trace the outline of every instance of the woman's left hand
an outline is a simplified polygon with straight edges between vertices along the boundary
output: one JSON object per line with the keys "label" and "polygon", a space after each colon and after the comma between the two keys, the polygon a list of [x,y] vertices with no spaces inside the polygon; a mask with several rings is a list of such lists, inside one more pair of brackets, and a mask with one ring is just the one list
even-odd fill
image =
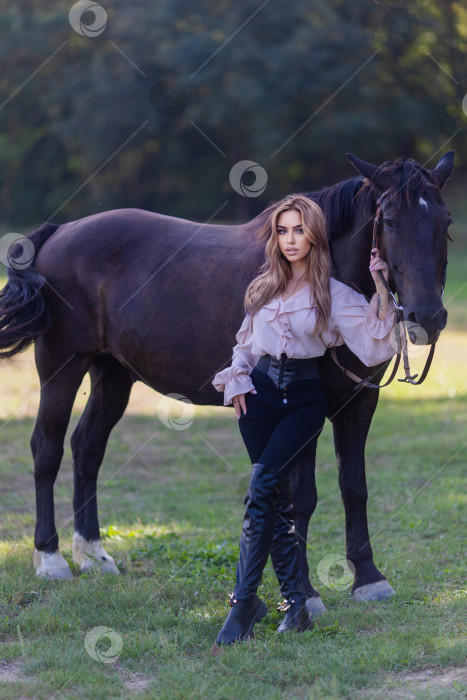
{"label": "woman's left hand", "polygon": [[380,269],[383,273],[384,279],[388,282],[388,266],[386,262],[381,258],[378,248],[373,248],[371,251],[370,267],[369,268],[373,279],[377,288],[381,286],[381,281],[378,272]]}

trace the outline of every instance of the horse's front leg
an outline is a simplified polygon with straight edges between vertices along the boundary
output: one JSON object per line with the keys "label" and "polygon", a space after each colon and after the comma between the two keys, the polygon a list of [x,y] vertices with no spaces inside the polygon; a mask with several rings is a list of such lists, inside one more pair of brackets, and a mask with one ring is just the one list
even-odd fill
{"label": "horse's front leg", "polygon": [[368,491],[366,482],[364,450],[373,412],[362,412],[361,406],[356,410],[340,413],[333,421],[334,441],[339,471],[339,484],[345,511],[347,557],[355,566],[355,579],[352,589],[352,596],[357,600],[382,600],[390,597],[396,593],[384,576],[375,565],[368,531],[367,510]]}

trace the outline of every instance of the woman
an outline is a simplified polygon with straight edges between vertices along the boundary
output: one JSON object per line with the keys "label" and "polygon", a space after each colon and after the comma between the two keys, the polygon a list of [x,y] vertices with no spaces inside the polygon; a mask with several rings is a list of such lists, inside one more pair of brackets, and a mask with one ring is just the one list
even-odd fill
{"label": "woman", "polygon": [[377,365],[395,355],[389,336],[396,319],[394,308],[389,309],[389,296],[377,273],[381,269],[387,281],[387,265],[380,257],[376,247],[371,251],[370,270],[377,290],[368,304],[364,296],[330,276],[330,256],[323,213],[317,204],[302,195],[290,195],[274,205],[262,233],[268,239],[265,248],[266,260],[256,278],[250,283],[245,296],[246,316],[236,336],[232,365],[215,376],[213,383],[217,390],[224,391],[224,405],[234,404],[241,434],[253,465],[240,548],[234,593],[230,596],[231,609],[217,640],[217,644],[230,644],[252,636],[255,623],[266,615],[266,607],[256,594],[272,545],[280,552],[280,566],[275,566],[282,592],[286,600],[282,608],[287,613],[278,631],[309,629],[311,625],[301,584],[302,574],[290,506],[289,474],[306,448],[315,447],[324,424],[326,412],[325,394],[317,370],[316,357],[323,355],[328,347],[345,344],[368,366]]}

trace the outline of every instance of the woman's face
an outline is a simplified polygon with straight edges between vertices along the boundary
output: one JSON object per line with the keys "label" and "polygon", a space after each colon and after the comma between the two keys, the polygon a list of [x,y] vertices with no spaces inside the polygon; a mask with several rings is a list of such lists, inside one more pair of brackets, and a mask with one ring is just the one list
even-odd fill
{"label": "woman's face", "polygon": [[301,212],[294,210],[282,211],[277,220],[277,238],[280,251],[290,263],[297,262],[305,259],[311,248],[312,243],[308,240],[302,227],[302,219]]}

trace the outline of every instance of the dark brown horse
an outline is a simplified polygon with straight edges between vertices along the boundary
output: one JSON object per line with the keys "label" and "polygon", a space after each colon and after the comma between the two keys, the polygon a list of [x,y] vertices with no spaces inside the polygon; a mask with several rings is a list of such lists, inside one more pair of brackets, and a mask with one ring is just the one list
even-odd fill
{"label": "dark brown horse", "polygon": [[[134,209],[124,209],[97,214],[59,226],[47,224],[28,237],[37,254],[32,265],[21,265],[25,246],[10,252],[9,282],[0,294],[0,352],[6,358],[35,342],[36,362],[41,384],[41,401],[31,444],[34,458],[37,512],[35,536],[35,563],[38,575],[64,579],[72,574],[60,552],[54,518],[53,488],[63,454],[64,438],[75,396],[85,374],[90,372],[93,389],[73,437],[75,534],[72,554],[83,570],[97,563],[105,570],[117,572],[115,565],[100,543],[96,499],[97,477],[111,430],[125,411],[133,382],[140,379],[159,392],[181,394],[196,404],[221,405],[222,397],[211,385],[212,376],[230,362],[234,336],[243,319],[243,293],[264,259],[264,247],[255,236],[268,214],[268,209],[247,224],[233,226],[207,225]],[[373,218],[378,196],[384,192],[380,249],[389,266],[391,288],[397,291],[405,319],[424,327],[428,344],[435,342],[446,323],[447,313],[440,301],[447,260],[447,234],[450,217],[439,191],[453,171],[453,151],[443,155],[435,170],[427,170],[411,160],[403,159],[377,167],[349,156],[361,175],[315,193],[306,193],[323,207],[326,215],[334,276],[369,297],[375,289],[368,267]],[[332,421],[342,497],[346,516],[347,556],[355,568],[354,597],[360,599],[389,597],[394,591],[374,563],[367,526],[364,446],[379,394],[375,389],[359,388],[332,362],[328,352],[318,362],[327,397],[328,418]],[[305,546],[309,521],[317,502],[314,472],[314,450],[301,460],[292,477],[297,531],[301,541],[310,611],[322,610],[321,600],[309,581]],[[339,362],[363,378],[370,372],[344,345],[339,350]],[[373,382],[380,380],[388,363],[372,369]],[[274,563],[280,567],[280,552],[275,552]]]}

